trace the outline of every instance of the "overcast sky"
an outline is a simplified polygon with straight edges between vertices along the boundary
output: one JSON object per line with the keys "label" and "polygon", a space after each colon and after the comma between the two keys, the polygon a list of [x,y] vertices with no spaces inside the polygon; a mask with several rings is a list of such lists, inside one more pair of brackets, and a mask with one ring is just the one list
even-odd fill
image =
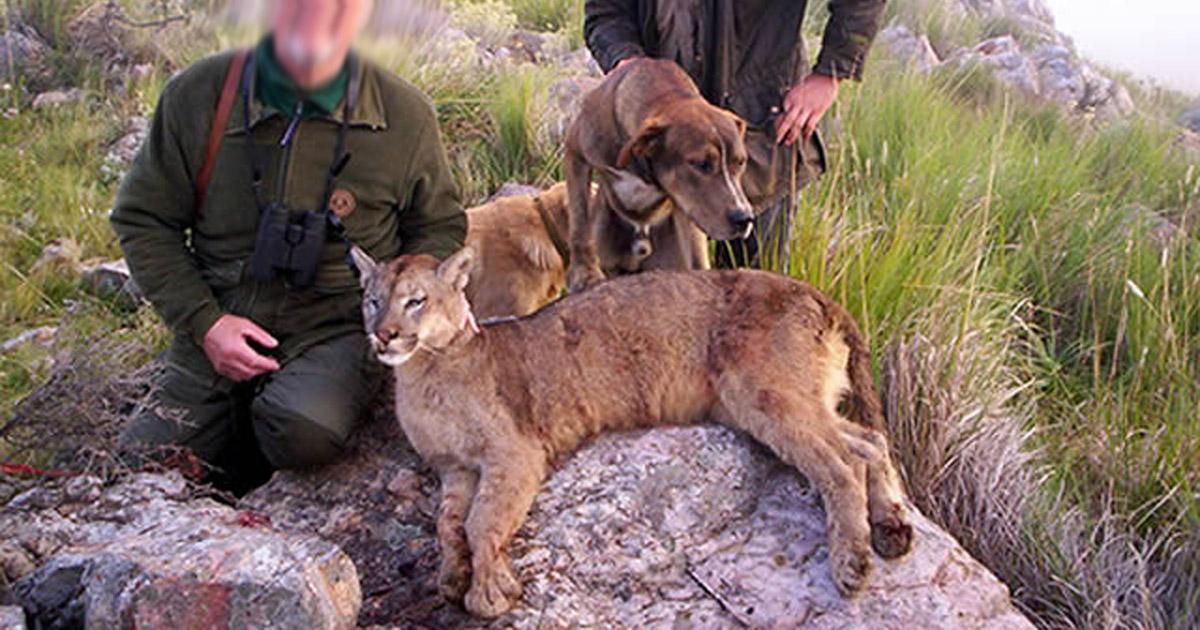
{"label": "overcast sky", "polygon": [[1100,63],[1131,71],[1140,76],[1149,76],[1178,89],[1200,96],[1200,0],[1044,0],[1054,14],[1058,29],[1073,38],[1077,46],[1084,55]]}

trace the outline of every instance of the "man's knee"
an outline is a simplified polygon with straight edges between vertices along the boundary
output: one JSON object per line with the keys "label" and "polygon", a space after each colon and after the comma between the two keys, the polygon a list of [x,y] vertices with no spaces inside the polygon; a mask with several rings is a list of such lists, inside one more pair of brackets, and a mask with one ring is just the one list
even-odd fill
{"label": "man's knee", "polygon": [[302,468],[331,463],[345,452],[353,418],[335,417],[314,413],[318,410],[300,408],[261,396],[252,406],[254,431],[263,453],[274,467],[282,469]]}

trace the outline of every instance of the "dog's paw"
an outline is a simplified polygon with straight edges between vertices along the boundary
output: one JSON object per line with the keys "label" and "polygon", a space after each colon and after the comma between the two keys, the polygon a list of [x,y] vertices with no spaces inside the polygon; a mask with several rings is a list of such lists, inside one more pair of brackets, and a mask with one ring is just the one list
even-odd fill
{"label": "dog's paw", "polygon": [[471,586],[465,597],[464,604],[469,613],[480,617],[489,618],[498,617],[512,608],[514,600],[520,597],[521,591],[521,586],[507,567],[498,567],[497,570],[491,571],[484,575],[476,574]]}
{"label": "dog's paw", "polygon": [[864,587],[872,569],[872,555],[870,549],[865,546],[853,545],[838,549],[832,549],[830,557],[832,576],[838,591],[844,596],[849,597],[857,593]]}
{"label": "dog's paw", "polygon": [[470,585],[471,577],[470,567],[467,563],[457,562],[443,562],[440,568],[438,576],[438,589],[440,594],[446,601],[454,603],[461,603]]}
{"label": "dog's paw", "polygon": [[892,559],[905,555],[911,549],[914,536],[913,527],[903,518],[903,508],[897,504],[893,509],[892,513],[882,520],[870,523],[872,548],[883,558]]}
{"label": "dog's paw", "polygon": [[597,267],[583,266],[571,266],[568,272],[567,282],[569,292],[576,293],[587,289],[603,281],[605,277],[602,271]]}

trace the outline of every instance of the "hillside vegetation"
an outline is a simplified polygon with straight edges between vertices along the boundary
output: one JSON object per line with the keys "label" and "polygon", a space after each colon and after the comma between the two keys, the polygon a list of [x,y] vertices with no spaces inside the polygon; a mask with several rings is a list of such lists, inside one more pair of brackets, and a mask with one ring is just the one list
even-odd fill
{"label": "hillside vegetation", "polygon": [[[1107,122],[1015,96],[985,73],[968,70],[919,73],[874,52],[863,84],[846,85],[825,126],[831,171],[800,197],[790,273],[827,291],[850,309],[870,337],[896,451],[917,504],[1009,584],[1018,602],[1040,625],[1051,627],[1194,627],[1200,623],[1200,232],[1200,169],[1173,122],[1186,98],[1165,90],[1129,84],[1138,112]],[[169,70],[225,45],[252,40],[252,29],[206,17],[216,3],[192,1],[182,36],[149,71],[114,82],[109,70],[60,59],[87,95],[80,102],[34,110],[19,78],[7,83],[0,98],[0,340],[67,318],[76,338],[117,337],[145,345],[132,361],[143,362],[167,337],[146,306],[136,310],[84,293],[71,273],[35,262],[52,239],[72,239],[87,259],[120,256],[105,218],[118,182],[104,156],[134,115],[148,115]],[[435,100],[466,201],[479,202],[507,180],[546,185],[560,178],[561,155],[552,127],[560,122],[551,87],[587,68],[569,53],[581,43],[577,0],[460,1],[452,3],[451,27],[463,37],[372,37],[362,49],[427,91]],[[937,1],[897,0],[890,14],[947,50],[1010,32],[1020,42],[1022,25],[992,18],[942,19]],[[53,372],[57,348],[30,343],[0,355],[0,420]],[[518,28],[551,32],[542,42],[549,63],[520,63],[493,55]],[[809,36],[818,39],[823,8],[815,7]]]}

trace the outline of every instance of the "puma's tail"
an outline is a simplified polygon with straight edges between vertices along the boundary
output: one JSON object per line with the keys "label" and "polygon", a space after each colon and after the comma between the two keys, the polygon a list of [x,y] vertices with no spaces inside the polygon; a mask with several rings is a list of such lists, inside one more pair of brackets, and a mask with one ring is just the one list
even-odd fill
{"label": "puma's tail", "polygon": [[826,306],[832,325],[840,332],[848,350],[846,372],[849,382],[849,386],[843,398],[845,416],[851,421],[887,434],[882,411],[882,407],[872,372],[870,352],[856,323],[847,311],[837,303],[830,301]]}

